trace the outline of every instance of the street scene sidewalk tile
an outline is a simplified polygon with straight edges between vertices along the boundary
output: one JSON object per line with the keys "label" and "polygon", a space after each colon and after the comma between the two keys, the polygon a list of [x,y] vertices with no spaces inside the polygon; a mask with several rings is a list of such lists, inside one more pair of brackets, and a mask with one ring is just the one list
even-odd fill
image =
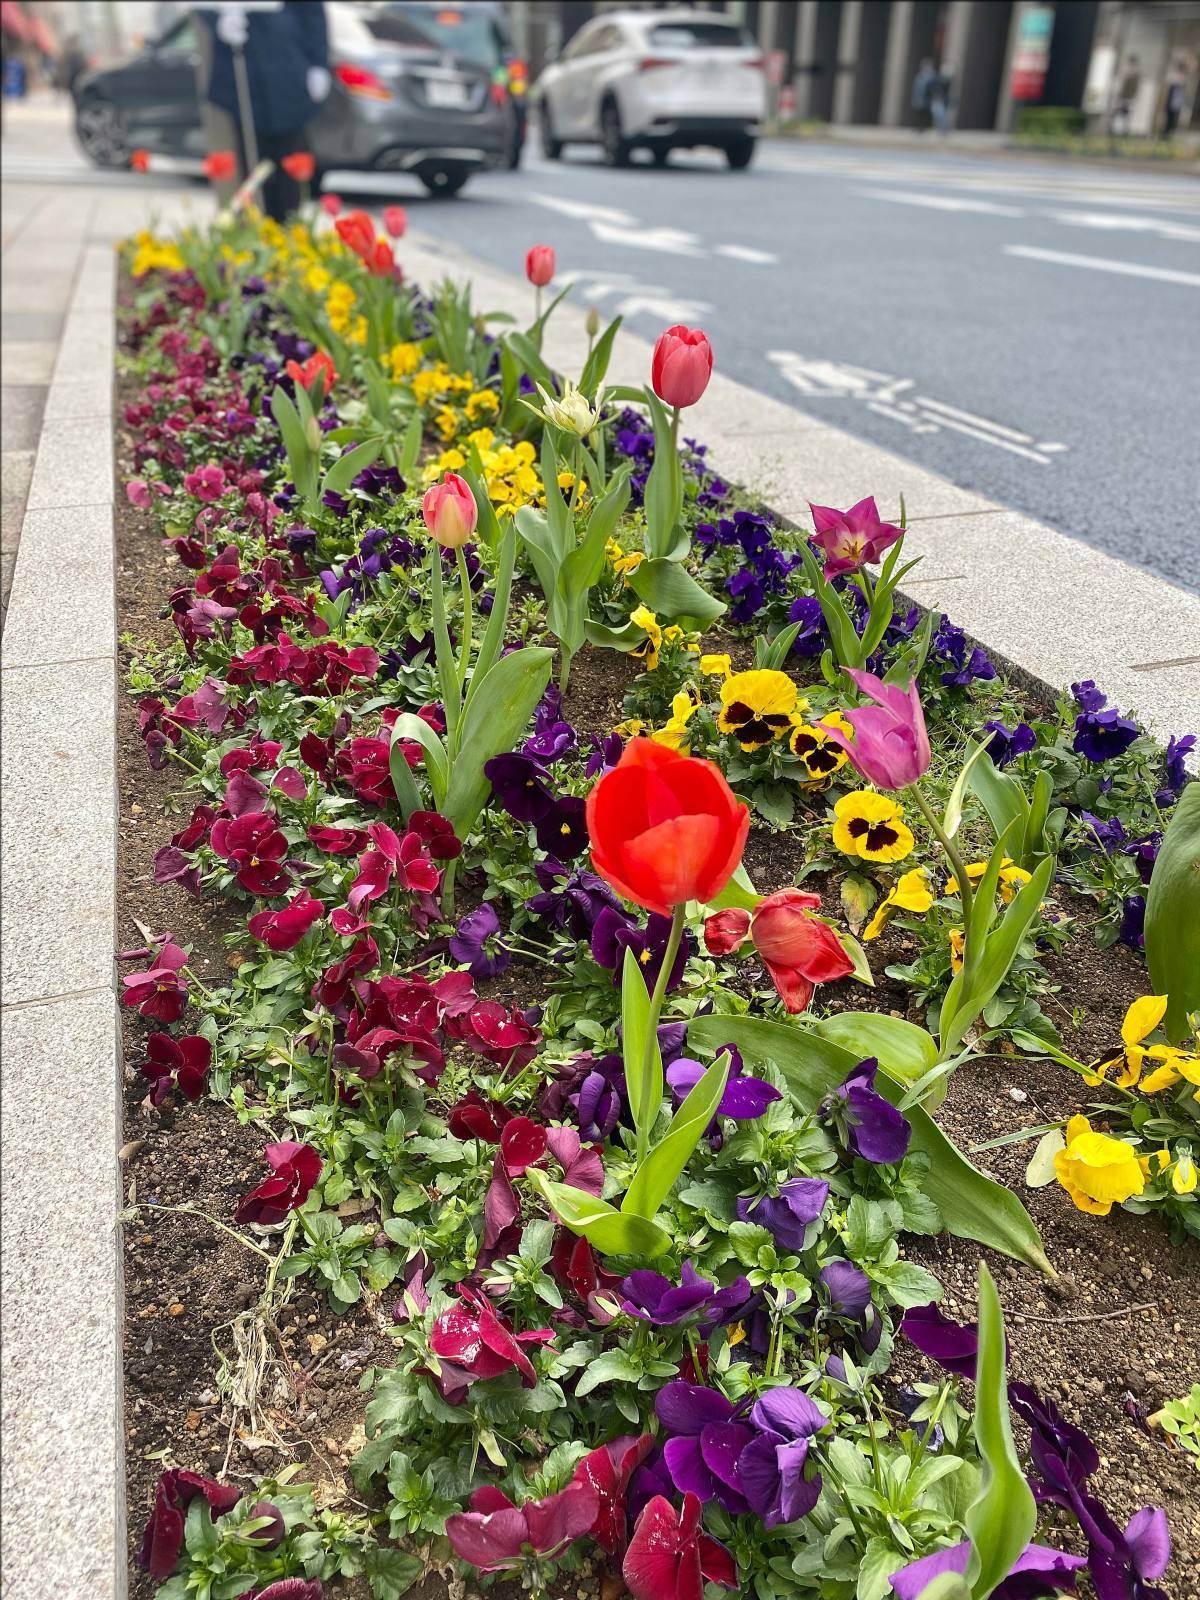
{"label": "street scene sidewalk tile", "polygon": [[26,512],[0,657],[5,668],[26,667],[112,656],[115,636],[113,585],[113,513],[110,505],[52,509],[31,509]]}
{"label": "street scene sidewalk tile", "polygon": [[81,429],[76,421],[67,420],[47,423],[43,430],[27,505],[30,510],[58,507],[109,504],[113,496],[112,442],[107,429]]}

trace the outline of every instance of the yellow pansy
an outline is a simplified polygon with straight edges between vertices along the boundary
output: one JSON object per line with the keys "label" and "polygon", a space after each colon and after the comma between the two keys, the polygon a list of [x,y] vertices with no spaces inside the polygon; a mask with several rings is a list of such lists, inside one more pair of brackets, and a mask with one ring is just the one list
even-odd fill
{"label": "yellow pansy", "polygon": [[902,808],[894,799],[870,790],[858,790],[841,797],[834,806],[835,821],[832,836],[834,845],[848,855],[870,861],[888,862],[900,860],[910,854],[914,846],[914,837],[904,821]]}
{"label": "yellow pansy", "polygon": [[949,932],[948,939],[950,958],[950,965],[953,975],[958,973],[963,969],[965,948],[965,931],[961,928],[951,928]]}
{"label": "yellow pansy", "polygon": [[1197,1086],[1198,1092],[1196,1098],[1200,1100],[1200,1056],[1165,1044],[1152,1046],[1144,1050],[1143,1061],[1147,1066],[1152,1062],[1159,1063],[1145,1073],[1137,1084],[1142,1093],[1152,1094],[1174,1086],[1181,1081],[1187,1081]]}
{"label": "yellow pansy", "polygon": [[[1021,886],[1030,880],[1031,873],[1015,865],[1011,858],[1004,858],[998,876],[998,883],[1001,897],[1005,904],[1010,903]],[[972,887],[977,887],[987,869],[988,862],[976,862],[967,865],[966,872]],[[957,877],[949,877],[943,892],[947,895],[958,895]]]}
{"label": "yellow pansy", "polygon": [[467,420],[473,424],[478,422],[483,416],[494,416],[499,408],[499,399],[493,390],[485,389],[476,391],[469,396],[464,407]]}
{"label": "yellow pansy", "polygon": [[1192,1193],[1197,1189],[1197,1171],[1193,1158],[1188,1150],[1180,1153],[1172,1170],[1171,1177],[1172,1188],[1177,1195],[1184,1195]]}
{"label": "yellow pansy", "polygon": [[1130,1145],[1092,1129],[1087,1117],[1075,1116],[1070,1119],[1065,1130],[1066,1147],[1055,1155],[1056,1177],[1078,1209],[1096,1215],[1108,1215],[1113,1205],[1143,1192],[1146,1180],[1138,1157]]}
{"label": "yellow pansy", "polygon": [[446,406],[442,406],[435,415],[434,423],[443,440],[448,442],[454,438],[459,429],[459,418],[457,412]]}
{"label": "yellow pansy", "polygon": [[929,887],[929,875],[925,868],[916,868],[904,873],[876,909],[862,936],[865,942],[877,938],[894,913],[901,910],[924,915],[931,907],[934,898]]}
{"label": "yellow pansy", "polygon": [[315,294],[319,294],[327,288],[331,281],[331,275],[325,267],[318,265],[311,265],[306,269],[302,280],[305,288]]}
{"label": "yellow pansy", "polygon": [[177,246],[171,241],[157,238],[148,231],[144,230],[137,234],[134,241],[135,247],[130,269],[135,278],[153,270],[163,270],[173,272],[184,271],[185,262]]}
{"label": "yellow pansy", "polygon": [[1105,1080],[1110,1069],[1119,1069],[1114,1083],[1121,1088],[1128,1088],[1138,1084],[1147,1057],[1160,1060],[1169,1053],[1166,1047],[1146,1047],[1143,1042],[1161,1023],[1168,1005],[1168,996],[1143,996],[1133,1002],[1128,1009],[1121,1027],[1123,1050],[1121,1055],[1093,1065],[1083,1080],[1090,1084],[1097,1084]]}
{"label": "yellow pansy", "polygon": [[699,665],[699,670],[704,676],[727,677],[731,672],[731,656],[726,653],[701,654]]}
{"label": "yellow pansy", "polygon": [[677,693],[672,700],[670,717],[662,729],[651,735],[655,742],[686,753],[688,747],[687,723],[699,707],[699,697],[694,689],[688,688]]}
{"label": "yellow pansy", "polygon": [[382,358],[383,363],[387,366],[394,383],[416,372],[421,363],[421,350],[419,345],[413,342],[401,342],[394,345]]}
{"label": "yellow pansy", "polygon": [[830,737],[831,729],[846,732],[850,727],[838,712],[834,712],[814,723],[795,722],[789,741],[791,752],[800,759],[806,770],[807,778],[802,785],[805,789],[826,787],[833,775],[846,764],[848,757],[844,749]]}
{"label": "yellow pansy", "polygon": [[614,726],[613,732],[617,733],[626,741],[639,736],[646,731],[646,725],[643,720],[634,718],[623,722]]}
{"label": "yellow pansy", "polygon": [[644,553],[638,551],[628,552],[614,539],[609,539],[606,546],[606,556],[615,573],[627,579],[629,574],[636,570],[645,559]]}
{"label": "yellow pansy", "polygon": [[1171,1165],[1171,1154],[1168,1149],[1164,1148],[1146,1155],[1139,1157],[1139,1164],[1144,1177],[1150,1181],[1160,1174]]}
{"label": "yellow pansy", "polygon": [[635,609],[630,618],[631,622],[643,629],[646,636],[644,640],[632,648],[629,654],[643,662],[644,671],[652,671],[656,669],[662,645],[662,631],[655,614],[647,606],[643,605]]}
{"label": "yellow pansy", "polygon": [[771,670],[757,669],[730,675],[721,686],[721,708],[716,721],[721,732],[735,737],[740,747],[746,751],[758,750],[783,736],[791,726],[792,716],[799,704],[796,685],[785,673]]}

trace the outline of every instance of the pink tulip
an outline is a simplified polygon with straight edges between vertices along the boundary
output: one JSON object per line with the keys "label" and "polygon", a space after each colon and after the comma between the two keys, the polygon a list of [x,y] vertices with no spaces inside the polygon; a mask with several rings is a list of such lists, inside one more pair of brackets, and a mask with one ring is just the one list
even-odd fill
{"label": "pink tulip", "polygon": [[679,409],[696,403],[705,391],[712,373],[713,353],[707,337],[701,330],[675,325],[660,335],[654,348],[651,379],[654,392],[666,404]]}
{"label": "pink tulip", "polygon": [[899,790],[916,782],[929,766],[931,754],[923,713],[915,680],[904,690],[895,685],[887,685],[868,671],[846,669],[859,690],[878,704],[842,713],[855,730],[852,740],[835,728],[830,728],[829,737],[846,751],[852,764],[861,775],[880,789]]}
{"label": "pink tulip", "polygon": [[903,536],[903,528],[881,522],[873,496],[867,497],[844,512],[810,503],[815,532],[814,543],[821,547],[825,557],[824,576],[828,580],[840,574],[856,571],[865,564],[878,562],[885,551]]}
{"label": "pink tulip", "polygon": [[400,206],[390,206],[383,209],[383,223],[385,231],[391,238],[396,239],[403,237],[407,227],[407,214],[404,208]]}
{"label": "pink tulip", "polygon": [[820,896],[788,888],[765,897],[751,913],[743,909],[731,909],[714,914],[705,921],[705,945],[711,955],[728,954],[751,938],[790,1014],[804,1012],[812,998],[815,985],[849,976],[854,966],[833,928],[810,914],[820,905]]}
{"label": "pink tulip", "polygon": [[435,540],[445,548],[459,549],[469,541],[477,524],[478,508],[469,485],[455,472],[447,472],[441,482],[427,490],[422,500],[422,511],[425,524]]}
{"label": "pink tulip", "polygon": [[542,245],[534,245],[526,254],[526,275],[530,283],[539,289],[550,283],[554,276],[556,265],[556,259],[553,247]]}
{"label": "pink tulip", "polygon": [[343,202],[339,196],[331,192],[327,192],[321,196],[320,204],[322,209],[329,217],[336,217],[342,209]]}

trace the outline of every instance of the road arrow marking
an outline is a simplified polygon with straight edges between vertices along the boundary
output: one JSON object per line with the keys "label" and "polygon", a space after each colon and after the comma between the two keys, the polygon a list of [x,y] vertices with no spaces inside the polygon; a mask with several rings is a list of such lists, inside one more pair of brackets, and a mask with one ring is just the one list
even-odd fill
{"label": "road arrow marking", "polygon": [[861,195],[870,198],[939,210],[955,212],[967,212],[1010,217],[1023,216],[1024,212],[1018,208],[983,200],[944,195],[927,195],[913,192],[878,189],[864,189],[857,192]]}
{"label": "road arrow marking", "polygon": [[751,247],[733,244],[715,246],[715,253],[737,260],[752,264],[773,265],[778,264],[779,257],[769,252],[759,250]]}
{"label": "road arrow marking", "polygon": [[621,227],[635,227],[639,225],[637,218],[621,210],[556,196],[540,194],[533,194],[528,197],[535,203],[564,215],[588,222],[599,221]]}

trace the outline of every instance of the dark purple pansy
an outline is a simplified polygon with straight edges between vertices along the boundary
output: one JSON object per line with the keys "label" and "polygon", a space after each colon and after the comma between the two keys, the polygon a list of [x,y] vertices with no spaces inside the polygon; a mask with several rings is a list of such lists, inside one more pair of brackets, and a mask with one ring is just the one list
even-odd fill
{"label": "dark purple pansy", "polygon": [[737,1213],[740,1220],[751,1222],[769,1229],[779,1249],[792,1254],[803,1250],[810,1227],[820,1219],[828,1201],[830,1186],[825,1180],[807,1177],[798,1177],[783,1184],[776,1197],[768,1196],[756,1202],[744,1197],[737,1201]]}
{"label": "dark purple pansy", "polygon": [[1178,799],[1188,779],[1187,760],[1195,748],[1197,741],[1196,735],[1189,734],[1179,737],[1171,736],[1168,740],[1165,755],[1165,784],[1155,797],[1160,807],[1172,806]]}
{"label": "dark purple pansy", "polygon": [[875,1058],[866,1058],[855,1067],[840,1086],[822,1103],[822,1120],[836,1122],[847,1147],[852,1153],[876,1164],[895,1164],[904,1158],[911,1136],[911,1126],[901,1112],[882,1096],[874,1086],[879,1064]]}
{"label": "dark purple pansy", "polygon": [[814,596],[799,596],[791,603],[788,613],[789,622],[801,624],[792,646],[792,653],[804,658],[819,656],[824,648],[825,638],[823,616],[819,600]]}
{"label": "dark purple pansy", "polygon": [[782,1386],[764,1393],[755,1403],[749,1417],[756,1436],[741,1452],[738,1464],[738,1481],[749,1505],[768,1528],[795,1521],[813,1511],[823,1486],[820,1474],[806,1472],[811,1439],[826,1425],[827,1419],[814,1402],[798,1390]]}
{"label": "dark purple pansy", "polygon": [[554,802],[548,775],[540,762],[525,754],[514,752],[492,757],[484,766],[484,773],[492,785],[495,797],[503,808],[516,820],[525,823],[534,823],[547,813]]}
{"label": "dark purple pansy", "polygon": [[834,1315],[851,1320],[862,1319],[872,1303],[870,1280],[861,1269],[844,1259],[834,1259],[826,1264],[819,1273],[819,1281],[828,1301],[830,1310]]}
{"label": "dark purple pansy", "polygon": [[586,764],[585,771],[587,777],[594,778],[602,775],[616,766],[625,746],[620,734],[614,731],[603,738],[593,736],[593,749]]}
{"label": "dark purple pansy", "polygon": [[650,1269],[635,1270],[625,1278],[622,1285],[622,1308],[628,1314],[658,1325],[698,1324],[703,1333],[729,1318],[751,1298],[751,1289],[747,1279],[741,1275],[724,1288],[699,1275],[689,1260],[682,1265],[680,1282],[677,1286],[667,1277]]}
{"label": "dark purple pansy", "polygon": [[1132,949],[1140,949],[1144,947],[1145,939],[1144,927],[1145,923],[1146,899],[1143,895],[1128,895],[1122,899],[1122,914],[1118,934],[1119,941]]}
{"label": "dark purple pansy", "polygon": [[747,1501],[740,1488],[737,1469],[740,1455],[753,1438],[752,1428],[737,1419],[738,1409],[717,1390],[679,1380],[666,1384],[656,1395],[655,1407],[660,1422],[670,1436],[663,1447],[664,1463],[676,1491],[696,1494],[702,1503],[716,1499],[731,1515],[746,1511]]}
{"label": "dark purple pansy", "polygon": [[586,869],[571,870],[558,860],[549,858],[534,865],[534,872],[542,891],[526,900],[526,911],[549,927],[568,933],[576,941],[590,939],[596,919],[604,908],[620,909],[611,890],[605,881]]}
{"label": "dark purple pansy", "polygon": [[984,725],[991,736],[987,745],[987,752],[996,767],[1001,769],[1018,756],[1031,752],[1036,746],[1037,740],[1035,732],[1029,724],[1020,722],[1010,731],[1000,721],[988,720]]}
{"label": "dark purple pansy", "polygon": [[[992,1600],[1039,1600],[1043,1596],[1074,1589],[1077,1571],[1088,1564],[1085,1559],[1032,1543],[1018,1558],[1009,1576],[991,1591]],[[890,1574],[889,1580],[897,1600],[918,1600],[929,1584],[943,1574],[965,1574],[971,1555],[971,1546],[968,1540],[923,1557]]]}
{"label": "dark purple pansy", "polygon": [[[733,1075],[732,1067],[716,1114],[738,1120],[752,1120],[762,1115],[773,1102],[782,1098],[780,1091],[762,1080],[741,1074]],[[701,1063],[686,1057],[679,1057],[666,1070],[666,1080],[676,1104],[681,1104],[703,1076],[706,1069]]]}
{"label": "dark purple pansy", "polygon": [[1088,1435],[1065,1418],[1054,1404],[1028,1385],[1012,1381],[1007,1388],[1011,1409],[1031,1427],[1031,1455],[1035,1468],[1045,1477],[1054,1469],[1049,1466],[1050,1457],[1066,1468],[1073,1481],[1081,1485],[1100,1465],[1099,1451]]}
{"label": "dark purple pansy", "polygon": [[922,1352],[954,1375],[974,1380],[978,1347],[978,1329],[975,1323],[958,1323],[942,1315],[933,1302],[925,1306],[909,1309],[904,1314],[900,1327],[904,1336]]}
{"label": "dark purple pansy", "polygon": [[1107,703],[1107,697],[1097,687],[1094,680],[1085,680],[1071,684],[1072,697],[1084,712],[1093,712],[1101,710]]}
{"label": "dark purple pansy", "polygon": [[586,806],[583,797],[567,795],[558,799],[536,820],[535,829],[538,847],[551,857],[564,862],[573,860],[587,850],[589,841],[586,823]]}
{"label": "dark purple pansy", "polygon": [[[601,966],[613,971],[615,984],[620,982],[625,949],[632,949],[642,971],[648,990],[653,988],[666,951],[671,929],[671,919],[656,913],[650,913],[645,928],[639,927],[627,914],[617,908],[605,908],[597,917],[592,931],[591,948],[593,959]],[[680,982],[691,951],[691,935],[685,933],[668,979],[667,992],[672,991]]]}
{"label": "dark purple pansy", "polygon": [[502,972],[511,964],[512,952],[501,940],[499,919],[491,902],[483,902],[480,906],[463,917],[449,940],[450,952],[456,962],[468,968],[472,977],[476,979],[492,978]]}
{"label": "dark purple pansy", "polygon": [[1094,764],[1099,764],[1120,755],[1129,748],[1139,735],[1138,725],[1130,718],[1122,716],[1114,706],[1094,711],[1082,711],[1075,720],[1076,732],[1073,744],[1073,750]]}

